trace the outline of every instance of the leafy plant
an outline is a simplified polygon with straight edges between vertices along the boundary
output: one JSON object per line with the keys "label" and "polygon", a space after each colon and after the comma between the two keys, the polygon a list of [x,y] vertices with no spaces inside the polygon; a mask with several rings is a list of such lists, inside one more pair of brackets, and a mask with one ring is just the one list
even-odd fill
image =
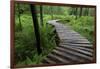
{"label": "leafy plant", "polygon": [[38,64],[41,64],[41,60],[42,61],[44,57],[46,57],[48,53],[50,53],[55,46],[56,46],[55,37],[56,36],[54,32],[55,28],[54,30],[54,27],[46,23],[46,21],[50,18],[46,18],[44,24],[43,22],[43,26],[39,25],[40,29],[39,28],[40,32],[41,41],[41,45],[43,52],[42,51],[41,55],[38,55],[36,48],[36,42],[35,38],[34,29],[31,16],[26,14],[25,16],[25,14],[21,16],[22,23],[23,27],[23,31],[18,31],[19,27],[17,26],[18,24],[17,18],[16,16],[16,21],[15,21],[16,23],[15,28],[16,28],[15,32],[16,30],[15,35],[15,51],[16,49],[15,53],[16,63],[17,66],[22,65]]}

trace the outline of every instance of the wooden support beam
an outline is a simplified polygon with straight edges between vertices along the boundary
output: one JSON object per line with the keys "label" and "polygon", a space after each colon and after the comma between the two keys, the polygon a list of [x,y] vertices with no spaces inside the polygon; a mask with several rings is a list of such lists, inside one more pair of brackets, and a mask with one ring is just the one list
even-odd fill
{"label": "wooden support beam", "polygon": [[36,43],[37,47],[36,45],[38,54],[41,54],[42,50],[40,46],[41,46],[40,41],[40,35],[39,31],[38,20],[37,16],[36,9],[35,5],[30,4],[30,5],[32,16],[34,27],[35,34],[36,38]]}

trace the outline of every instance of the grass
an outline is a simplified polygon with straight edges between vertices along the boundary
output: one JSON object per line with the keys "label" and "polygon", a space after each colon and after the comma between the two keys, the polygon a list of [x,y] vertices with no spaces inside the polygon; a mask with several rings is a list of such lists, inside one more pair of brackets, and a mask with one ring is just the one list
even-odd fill
{"label": "grass", "polygon": [[45,18],[44,16],[45,23],[44,21],[43,26],[40,26],[39,24],[40,30],[39,28],[40,32],[41,42],[41,47],[43,51],[39,56],[36,49],[36,41],[34,29],[32,21],[31,15],[30,15],[25,14],[21,16],[22,30],[21,32],[19,29],[19,23],[17,15],[15,18],[15,52],[16,66],[24,65],[37,64],[41,64],[41,61],[46,57],[48,53],[50,53],[55,46],[56,46],[56,42],[55,40],[56,34],[54,32],[55,28],[54,30],[54,27],[46,23],[47,20],[49,20],[49,18]]}

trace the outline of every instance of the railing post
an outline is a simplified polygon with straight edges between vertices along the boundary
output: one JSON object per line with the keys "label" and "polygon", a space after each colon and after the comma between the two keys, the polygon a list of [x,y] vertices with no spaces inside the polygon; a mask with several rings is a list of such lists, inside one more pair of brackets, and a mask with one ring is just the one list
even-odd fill
{"label": "railing post", "polygon": [[36,39],[36,43],[37,47],[36,45],[37,49],[38,54],[39,54],[43,51],[42,50],[40,46],[41,46],[40,40],[40,36],[39,29],[38,20],[36,12],[36,8],[35,5],[30,4],[31,11],[32,15],[33,25],[34,23],[34,28]]}

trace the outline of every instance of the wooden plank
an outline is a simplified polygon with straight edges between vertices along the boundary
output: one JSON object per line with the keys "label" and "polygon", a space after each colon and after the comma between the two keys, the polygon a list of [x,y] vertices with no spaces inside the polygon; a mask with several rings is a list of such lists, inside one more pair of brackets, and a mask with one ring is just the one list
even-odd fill
{"label": "wooden plank", "polygon": [[73,41],[69,39],[69,41],[64,41],[60,40],[61,42],[59,43],[64,44],[74,44],[78,45],[76,44],[83,45],[87,45],[94,46],[92,44],[87,41],[82,41],[84,42],[80,41],[75,40],[77,41]]}
{"label": "wooden plank", "polygon": [[52,57],[50,58],[58,60],[56,62],[58,61],[62,63],[69,63],[69,61],[67,61],[67,60],[63,58],[58,56],[59,55],[52,54],[47,55],[50,57],[48,58]]}
{"label": "wooden plank", "polygon": [[67,35],[66,37],[66,34],[62,35],[64,34],[59,34],[60,39],[83,39],[85,38],[79,36]]}
{"label": "wooden plank", "polygon": [[78,52],[89,56],[93,56],[93,53],[91,52],[86,51],[79,49],[75,47],[69,46],[58,46],[60,47],[68,49],[73,50],[76,52]]}
{"label": "wooden plank", "polygon": [[93,53],[93,49],[91,49],[84,47],[76,47],[79,49],[86,51]]}
{"label": "wooden plank", "polygon": [[71,42],[76,43],[86,43],[91,44],[88,40],[84,39],[63,39],[59,41],[64,42],[68,42],[66,43],[70,42],[69,43]]}
{"label": "wooden plank", "polygon": [[[75,62],[81,62],[86,61],[82,58],[80,58],[74,55],[72,55],[68,53],[60,51],[57,49],[56,49],[52,52],[55,53],[61,57],[62,57],[68,60],[68,61]],[[80,59],[80,60],[79,61],[79,59]]]}
{"label": "wooden plank", "polygon": [[85,40],[68,40],[67,39],[59,41],[62,43],[70,43],[75,44],[73,43],[80,44],[91,44],[89,41]]}
{"label": "wooden plank", "polygon": [[56,48],[63,52],[69,53],[69,54],[77,56],[81,58],[83,58],[87,60],[87,61],[90,60],[90,61],[93,60],[93,57],[88,56],[75,51],[74,49],[72,50],[63,48],[59,47],[61,48],[57,47]]}
{"label": "wooden plank", "polygon": [[56,62],[46,57],[44,60],[45,61],[50,64],[56,64]]}
{"label": "wooden plank", "polygon": [[60,45],[64,45],[75,46],[80,46],[81,48],[81,46],[85,47],[89,47],[92,48],[93,46],[89,44],[78,44],[66,43],[60,43]]}
{"label": "wooden plank", "polygon": [[[86,51],[93,53],[93,49],[89,48],[90,47],[78,46],[71,46],[71,47],[80,49]],[[65,45],[59,45],[65,47],[67,46]],[[67,47],[69,46],[68,44]],[[59,47],[59,46],[58,45],[58,47]]]}

